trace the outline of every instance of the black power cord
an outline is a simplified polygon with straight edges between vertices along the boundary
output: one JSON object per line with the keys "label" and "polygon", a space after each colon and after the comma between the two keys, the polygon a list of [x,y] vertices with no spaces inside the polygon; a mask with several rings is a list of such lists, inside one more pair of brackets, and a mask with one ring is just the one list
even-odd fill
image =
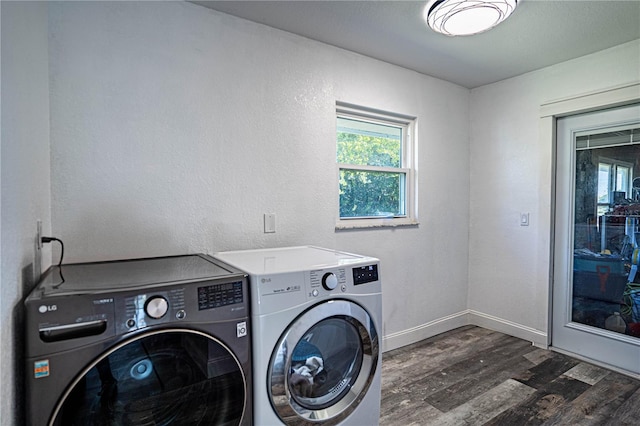
{"label": "black power cord", "polygon": [[55,241],[59,243],[61,247],[61,252],[58,264],[60,277],[61,278],[61,282],[53,286],[53,288],[57,288],[65,282],[64,275],[63,277],[62,271],[62,267],[61,267],[64,255],[64,245],[63,241],[57,238],[53,237],[43,237],[45,236],[41,237],[41,242],[44,243],[49,243],[53,241]]}
{"label": "black power cord", "polygon": [[41,239],[42,243],[48,243],[54,241],[58,242],[60,244],[61,248],[61,253],[60,258],[57,266],[61,266],[63,260],[64,252],[64,245],[63,241],[57,238],[53,237],[44,237],[44,235]]}

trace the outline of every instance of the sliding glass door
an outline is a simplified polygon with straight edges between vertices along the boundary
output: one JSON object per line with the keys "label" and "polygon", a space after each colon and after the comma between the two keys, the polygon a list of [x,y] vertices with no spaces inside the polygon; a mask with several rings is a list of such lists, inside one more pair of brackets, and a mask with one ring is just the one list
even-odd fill
{"label": "sliding glass door", "polygon": [[640,374],[640,243],[640,104],[559,119],[557,125],[556,209],[555,226],[552,347],[618,368],[634,374]]}

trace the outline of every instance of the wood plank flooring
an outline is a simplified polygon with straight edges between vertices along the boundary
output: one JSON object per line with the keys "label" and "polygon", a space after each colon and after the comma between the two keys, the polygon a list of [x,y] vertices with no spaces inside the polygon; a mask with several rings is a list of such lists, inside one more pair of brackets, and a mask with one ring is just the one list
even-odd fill
{"label": "wood plank flooring", "polygon": [[618,373],[583,362],[565,355],[534,347],[530,342],[479,327],[467,326],[383,354],[382,371],[382,397],[380,426],[435,425],[441,426],[500,425],[608,425],[613,426],[640,425],[640,381]]}

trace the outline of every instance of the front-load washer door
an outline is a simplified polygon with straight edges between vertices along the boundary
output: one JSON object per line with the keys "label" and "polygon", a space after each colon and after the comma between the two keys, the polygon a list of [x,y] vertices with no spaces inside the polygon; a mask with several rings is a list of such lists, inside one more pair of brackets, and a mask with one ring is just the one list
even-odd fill
{"label": "front-load washer door", "polygon": [[336,424],[348,417],[363,399],[375,375],[379,356],[379,341],[374,322],[366,310],[356,303],[344,300],[329,300],[314,306],[296,318],[284,332],[271,357],[268,374],[268,390],[273,408],[283,422],[295,424]]}
{"label": "front-load washer door", "polygon": [[49,425],[110,425],[239,425],[242,419],[247,399],[245,388],[245,376],[237,359],[227,346],[209,335],[200,332],[180,329],[170,329],[147,333],[122,343],[102,355],[84,370],[68,388],[54,411]]}

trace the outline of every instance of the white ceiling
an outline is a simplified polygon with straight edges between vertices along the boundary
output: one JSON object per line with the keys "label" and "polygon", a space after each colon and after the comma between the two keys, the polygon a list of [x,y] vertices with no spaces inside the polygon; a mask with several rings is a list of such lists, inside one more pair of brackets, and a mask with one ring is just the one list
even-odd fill
{"label": "white ceiling", "polygon": [[422,12],[427,1],[313,1],[259,1],[238,0],[234,1],[192,1],[206,7],[333,45],[471,88],[498,81],[640,38],[640,0],[605,1],[587,0],[521,0],[513,15],[500,25],[490,31],[470,37],[449,37],[434,33],[423,23]]}

